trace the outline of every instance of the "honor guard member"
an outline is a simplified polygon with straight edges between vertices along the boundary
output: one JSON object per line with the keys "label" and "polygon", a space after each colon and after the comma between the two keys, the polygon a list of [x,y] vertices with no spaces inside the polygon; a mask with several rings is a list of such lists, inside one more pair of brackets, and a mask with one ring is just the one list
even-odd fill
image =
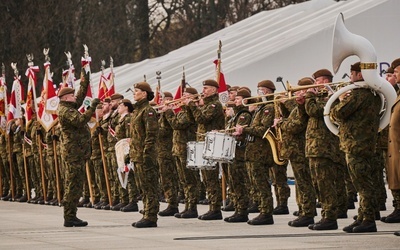
{"label": "honor guard member", "polygon": [[[369,88],[357,88],[345,93],[339,97],[340,103],[335,106],[331,111],[331,115],[339,125],[340,148],[346,153],[346,158],[351,178],[360,196],[360,205],[357,220],[350,225],[343,228],[343,231],[351,233],[376,232],[377,230],[375,222],[375,213],[378,206],[376,192],[377,167],[370,156],[375,154],[377,138],[379,127],[381,103],[379,95],[374,91]],[[360,63],[356,63],[351,66],[351,81],[356,82],[364,81],[360,67]]]}
{"label": "honor guard member", "polygon": [[[250,178],[250,182],[254,187],[260,213],[258,216],[246,222],[251,225],[265,225],[274,224],[272,213],[273,213],[273,201],[271,189],[269,182],[269,168],[273,166],[272,150],[267,140],[263,139],[265,132],[273,125],[274,117],[274,103],[259,105],[255,111],[250,126],[245,127],[237,126],[234,135],[243,135],[247,137],[247,144],[245,152],[246,165]],[[275,90],[275,86],[271,80],[264,80],[258,83],[257,88],[258,94],[261,95],[273,94]],[[265,98],[270,100],[274,98]]]}
{"label": "honor guard member", "polygon": [[[37,190],[39,190],[37,176],[36,177],[35,166],[34,157],[32,151],[32,145],[31,134],[33,126],[36,121],[36,114],[32,115],[32,119],[26,127],[26,131],[24,134],[24,145],[26,166],[29,172],[30,186],[31,189],[35,188],[35,195]],[[26,202],[31,203],[33,199],[32,200],[32,196],[31,199]]]}
{"label": "honor guard member", "polygon": [[[233,162],[228,164],[228,173],[227,178],[230,185],[231,193],[231,202],[234,206],[234,215],[224,218],[224,221],[229,222],[248,222],[248,212],[247,210],[249,202],[249,196],[247,190],[247,186],[249,182],[247,170],[245,164],[245,150],[247,142],[244,135],[236,136],[236,143],[235,158]],[[244,100],[244,98],[249,98],[251,95],[247,89],[243,88],[239,88],[235,97],[235,105],[234,110],[235,115],[228,123],[226,127],[230,129],[236,126],[248,126],[251,122],[252,116],[247,107],[243,105],[243,102],[247,103],[248,100]]]}
{"label": "honor guard member", "polygon": [[143,208],[143,219],[133,223],[132,226],[138,228],[157,227],[157,214],[159,211],[159,202],[158,197],[159,193],[158,168],[156,160],[157,158],[157,153],[156,144],[158,132],[158,124],[156,112],[150,105],[148,102],[154,98],[154,93],[147,82],[140,82],[135,84],[134,85],[134,99],[136,102],[134,105],[134,110],[132,114],[131,121],[130,157],[130,161],[134,163],[135,173],[139,182],[139,187],[142,194]]}
{"label": "honor guard member", "polygon": [[[128,182],[125,190],[121,185],[119,193],[120,193],[121,204],[123,204],[120,209],[120,211],[127,212],[134,212],[138,211],[138,206],[137,202],[138,202],[137,198],[139,194],[138,188],[137,187],[135,175],[133,170],[129,168],[128,177]],[[126,99],[122,99],[119,104],[118,108],[119,118],[118,123],[115,130],[116,134],[116,138],[119,140],[126,138],[130,138],[131,134],[130,130],[131,114],[133,111],[133,106],[130,100]]]}
{"label": "honor guard member", "polygon": [[[400,183],[399,160],[399,147],[400,139],[399,112],[400,108],[399,101],[400,89],[399,91],[398,86],[396,92],[398,96],[391,110],[391,117],[389,125],[388,145],[387,166],[387,177],[388,187],[391,191],[393,198],[394,211],[381,221],[388,223],[400,223]],[[396,58],[391,64],[391,66],[394,70],[394,74],[396,79],[395,89],[400,83],[400,58]],[[399,231],[396,235],[400,235]]]}
{"label": "honor guard member", "polygon": [[25,131],[25,126],[22,118],[16,118],[11,128],[11,133],[13,133],[12,153],[13,161],[13,172],[16,180],[15,185],[16,194],[13,201],[23,202],[27,202],[27,194],[26,179],[24,168],[24,161],[23,157],[24,157],[22,149],[23,149],[22,144]]}
{"label": "honor guard member", "polygon": [[11,198],[10,181],[10,170],[8,160],[7,139],[7,135],[6,137],[5,133],[0,133],[0,167],[2,182],[2,189],[3,193],[1,194],[1,200],[7,201]]}
{"label": "honor guard member", "polygon": [[[196,134],[197,126],[191,113],[188,106],[179,104],[181,105],[181,110],[175,115],[170,106],[166,105],[163,110],[168,121],[173,130],[173,137],[172,152],[177,170],[180,184],[182,186],[184,194],[184,200],[185,206],[184,210],[174,215],[177,218],[198,218],[197,204],[199,196],[199,172],[196,170],[192,170],[186,167],[187,163],[187,142],[196,140]],[[187,87],[183,92],[182,99],[189,98],[194,98],[198,93],[196,89]]]}
{"label": "honor guard member", "polygon": [[[222,104],[219,100],[218,90],[219,86],[215,80],[205,80],[203,83],[203,99],[200,99],[198,107],[195,102],[190,99],[185,100],[185,104],[188,105],[191,112],[197,125],[197,141],[205,141],[205,134],[213,130],[219,130],[224,128],[224,116]],[[201,174],[204,182],[209,203],[209,211],[198,217],[201,220],[218,220],[222,219],[221,207],[222,199],[222,194],[219,179],[219,172],[218,168],[213,170],[201,170]]]}
{"label": "honor guard member", "polygon": [[32,129],[30,135],[30,136],[32,143],[32,152],[34,159],[34,164],[35,168],[31,172],[35,174],[36,176],[37,182],[38,180],[37,186],[35,186],[35,195],[36,195],[34,199],[30,201],[30,203],[39,204],[45,204],[45,201],[44,192],[43,188],[47,188],[45,183],[44,185],[43,180],[46,181],[46,177],[44,175],[42,179],[42,174],[45,174],[44,172],[42,173],[41,168],[41,164],[39,150],[39,146],[41,146],[41,143],[39,141],[39,137],[38,130],[39,132],[41,126],[39,122],[40,121],[34,120],[32,122]]}
{"label": "honor guard member", "polygon": [[[338,199],[339,187],[345,189],[344,179],[342,185],[337,184],[339,175],[343,172],[341,163],[343,159],[342,153],[339,149],[339,140],[337,136],[330,132],[325,123],[323,113],[324,107],[329,98],[328,92],[323,85],[332,82],[333,75],[328,69],[321,69],[312,74],[316,84],[321,84],[321,88],[309,88],[306,93],[305,108],[307,115],[309,116],[306,133],[306,155],[309,159],[309,164],[314,185],[317,189],[318,199],[321,203],[322,208],[320,221],[307,227],[312,230],[336,230],[338,227],[337,223],[338,213]],[[347,207],[347,198],[345,206]]]}
{"label": "honor guard member", "polygon": [[[306,227],[311,224],[314,224],[314,218],[316,211],[316,196],[311,177],[308,159],[305,156],[305,138],[308,119],[304,105],[300,105],[296,105],[287,118],[283,118],[279,126],[282,131],[282,156],[290,161],[295,180],[296,188],[296,201],[299,209],[297,218],[293,221],[289,221],[288,225],[294,227]],[[301,86],[310,85],[314,84],[314,80],[310,77],[305,77],[299,80],[298,85]],[[295,93],[297,102],[304,104],[304,97],[306,90],[300,90]]]}
{"label": "honor guard member", "polygon": [[78,93],[75,97],[74,93],[74,89],[67,87],[62,88],[58,94],[60,101],[58,108],[58,117],[61,128],[62,157],[66,165],[66,184],[64,196],[64,227],[78,227],[87,226],[88,223],[77,218],[77,206],[83,186],[86,160],[89,160],[91,152],[90,139],[90,131],[87,124],[90,120],[97,106],[100,102],[98,98],[93,99],[90,108],[82,114],[78,110],[82,104],[88,89],[89,83],[89,74],[86,74],[82,67],[80,86]]}
{"label": "honor guard member", "polygon": [[[176,167],[173,160],[172,150],[173,146],[173,130],[166,117],[165,113],[161,111],[158,121],[159,126],[159,130],[157,148],[158,156],[157,154],[157,159],[160,172],[160,177],[161,189],[164,194],[165,199],[169,206],[164,210],[157,213],[161,216],[173,216],[177,213],[179,213],[178,206],[178,188],[177,172]],[[168,105],[169,101],[173,100],[173,95],[169,92],[164,92],[162,100],[161,105]]]}

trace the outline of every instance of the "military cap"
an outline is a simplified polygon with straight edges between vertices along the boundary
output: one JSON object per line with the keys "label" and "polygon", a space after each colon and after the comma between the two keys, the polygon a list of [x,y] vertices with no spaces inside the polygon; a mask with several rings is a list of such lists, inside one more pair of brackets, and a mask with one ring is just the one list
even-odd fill
{"label": "military cap", "polygon": [[237,90],[237,96],[243,96],[241,97],[246,98],[251,97],[251,93],[245,88],[241,88]]}
{"label": "military cap", "polygon": [[226,84],[226,87],[228,91],[230,90],[231,86],[232,85]]}
{"label": "military cap", "polygon": [[173,96],[171,92],[169,92],[165,91],[164,93],[163,91],[164,97],[169,98],[167,97],[172,98],[173,98]]}
{"label": "military cap", "polygon": [[353,64],[352,64],[350,68],[351,71],[361,72],[360,63],[361,62],[357,62]]}
{"label": "military cap", "polygon": [[400,58],[395,59],[392,63],[391,66],[393,69],[394,69],[399,66],[400,66]]}
{"label": "military cap", "polygon": [[190,87],[186,87],[184,92],[190,93],[191,94],[195,94],[193,95],[198,94],[198,91],[194,88]]}
{"label": "military cap", "polygon": [[103,102],[106,103],[111,103],[111,99],[112,98],[106,97]]}
{"label": "military cap", "polygon": [[157,104],[155,101],[151,101],[150,100],[149,105],[153,107],[158,105]]}
{"label": "military cap", "polygon": [[218,83],[214,80],[210,79],[203,81],[203,86],[210,86],[214,87],[219,88],[219,87]]}
{"label": "military cap", "polygon": [[394,73],[394,69],[391,67],[387,68],[385,71],[386,73],[390,73],[393,74]]}
{"label": "military cap", "polygon": [[134,88],[137,88],[143,91],[150,92],[152,92],[152,90],[150,86],[147,82],[138,82],[140,83],[135,83],[134,86]]}
{"label": "military cap", "polygon": [[228,107],[235,107],[236,106],[234,101],[228,101],[225,106]]}
{"label": "military cap", "polygon": [[123,103],[124,105],[128,107],[129,112],[132,112],[133,110],[133,105],[129,99],[123,99],[119,101],[119,104]]}
{"label": "military cap", "polygon": [[301,78],[298,82],[298,85],[301,86],[310,85],[314,84],[314,79],[310,77],[305,77]]}
{"label": "military cap", "polygon": [[73,93],[72,94],[76,93],[74,92],[76,91],[72,88],[68,87],[63,87],[63,89],[62,87],[60,91],[59,89],[58,96],[60,98],[65,95]]}
{"label": "military cap", "polygon": [[243,86],[239,88],[242,89],[247,89],[245,90],[249,91],[250,95],[251,93],[250,87],[249,89],[247,86]]}
{"label": "military cap", "polygon": [[102,109],[103,107],[103,105],[101,103],[97,105],[96,109]]}
{"label": "military cap", "polygon": [[260,82],[259,82],[257,86],[258,87],[265,87],[269,89],[274,90],[276,89],[274,83],[272,81],[268,80],[264,80]]}
{"label": "military cap", "polygon": [[321,69],[319,70],[318,70],[311,76],[315,79],[322,76],[329,77],[331,77],[332,79],[333,76],[331,72],[327,69]]}
{"label": "military cap", "polygon": [[116,100],[125,98],[124,97],[124,96],[118,93],[114,93],[116,94],[111,95],[110,99],[111,97],[111,100]]}
{"label": "military cap", "polygon": [[233,87],[228,88],[228,91],[239,91],[237,90],[241,87],[237,86],[233,86]]}

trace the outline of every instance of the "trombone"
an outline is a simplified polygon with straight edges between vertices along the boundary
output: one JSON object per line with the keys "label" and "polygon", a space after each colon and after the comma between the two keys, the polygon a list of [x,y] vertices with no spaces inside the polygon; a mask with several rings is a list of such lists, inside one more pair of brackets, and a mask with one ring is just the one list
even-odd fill
{"label": "trombone", "polygon": [[157,112],[166,106],[172,105],[176,105],[183,101],[183,100],[188,99],[188,98],[194,100],[192,101],[197,101],[203,97],[203,96],[202,92],[201,94],[195,94],[191,96],[182,97],[180,98],[168,101],[165,101],[164,104],[163,104],[153,107]]}
{"label": "trombone", "polygon": [[[249,106],[260,105],[264,104],[271,103],[281,100],[288,100],[297,98],[299,96],[293,96],[293,93],[302,90],[313,88],[319,88],[317,93],[326,93],[326,89],[331,90],[335,92],[341,88],[346,86],[352,84],[352,82],[346,82],[340,81],[342,82],[338,82],[323,84],[315,84],[299,86],[294,87],[288,83],[287,84],[287,90],[285,91],[274,93],[264,95],[256,96],[245,98],[241,101],[244,106]],[[271,96],[275,97],[276,96],[285,96],[281,98],[274,98],[274,100],[269,100],[252,103],[245,104],[245,100],[258,100],[259,98],[266,97],[271,97]],[[332,88],[333,86],[334,90]]]}

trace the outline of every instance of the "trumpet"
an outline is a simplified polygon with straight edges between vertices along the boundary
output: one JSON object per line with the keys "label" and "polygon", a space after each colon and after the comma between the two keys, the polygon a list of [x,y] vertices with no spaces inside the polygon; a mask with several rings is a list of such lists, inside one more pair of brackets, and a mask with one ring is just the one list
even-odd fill
{"label": "trumpet", "polygon": [[[285,99],[286,100],[294,99],[298,97],[299,96],[294,96],[293,93],[302,90],[314,88],[318,88],[317,92],[320,93],[326,93],[327,89],[329,90],[336,91],[343,87],[350,85],[353,82],[346,82],[340,81],[342,82],[338,82],[323,84],[315,84],[299,86],[293,87],[292,85],[288,84],[287,89],[286,91],[263,95],[250,97],[246,98],[243,98],[242,103],[245,106],[249,106],[260,105],[269,103],[273,103],[277,101]],[[245,100],[256,100],[263,97],[272,97],[279,96],[285,96],[282,98],[274,98],[274,100],[270,100],[252,103],[247,104],[246,105]]]}
{"label": "trumpet", "polygon": [[166,106],[173,105],[179,105],[183,100],[188,99],[192,99],[192,101],[197,101],[203,97],[203,96],[202,92],[201,94],[195,94],[191,96],[182,97],[180,98],[168,101],[165,101],[164,104],[162,104],[158,106],[153,107],[157,112],[159,111]]}

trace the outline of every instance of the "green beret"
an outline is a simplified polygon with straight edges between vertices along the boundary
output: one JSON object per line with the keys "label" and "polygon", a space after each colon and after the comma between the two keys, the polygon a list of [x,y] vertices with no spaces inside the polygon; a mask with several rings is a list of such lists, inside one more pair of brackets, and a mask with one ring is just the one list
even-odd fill
{"label": "green beret", "polygon": [[268,80],[264,80],[260,82],[259,82],[257,86],[258,87],[265,87],[269,89],[274,90],[276,89],[274,83],[272,81]]}
{"label": "green beret", "polygon": [[128,111],[131,112],[133,111],[133,105],[129,99],[123,99],[119,101],[119,104],[123,104],[128,107]]}
{"label": "green beret", "polygon": [[233,86],[233,87],[228,88],[228,91],[239,91],[237,90],[241,87],[237,86]]}
{"label": "green beret", "polygon": [[134,86],[134,88],[137,88],[143,91],[150,92],[152,92],[152,90],[150,86],[147,82],[138,82],[140,83],[135,83]]}
{"label": "green beret", "polygon": [[103,102],[106,103],[110,103],[111,102],[111,98],[107,97],[106,97]]}
{"label": "green beret", "polygon": [[184,91],[185,92],[189,93],[190,94],[194,94],[192,95],[198,94],[198,91],[194,88],[190,87],[186,87]]}
{"label": "green beret", "polygon": [[111,100],[113,100],[123,99],[125,97],[123,95],[116,93],[112,95],[111,94],[111,98],[110,96]]}
{"label": "green beret", "polygon": [[251,97],[251,93],[245,88],[241,88],[237,90],[237,96],[243,96],[241,97],[246,98]]}
{"label": "green beret", "polygon": [[392,63],[391,66],[393,69],[393,71],[396,67],[400,66],[400,58],[395,59]]}
{"label": "green beret", "polygon": [[309,77],[305,77],[301,78],[298,82],[299,87],[300,86],[311,85],[315,83],[313,78]]}
{"label": "green beret", "polygon": [[70,93],[74,94],[75,92],[76,91],[72,88],[68,87],[63,87],[63,89],[62,87],[60,91],[59,89],[58,96],[60,98],[65,95],[68,94],[72,94]]}
{"label": "green beret", "polygon": [[361,72],[360,63],[361,62],[357,62],[353,64],[352,64],[350,68],[351,71]]}
{"label": "green beret", "polygon": [[219,88],[219,87],[218,83],[214,80],[210,79],[203,81],[203,86],[210,86],[214,87]]}
{"label": "green beret", "polygon": [[331,72],[327,69],[321,69],[317,71],[311,76],[315,79],[322,76],[329,77],[333,78],[333,76]]}

